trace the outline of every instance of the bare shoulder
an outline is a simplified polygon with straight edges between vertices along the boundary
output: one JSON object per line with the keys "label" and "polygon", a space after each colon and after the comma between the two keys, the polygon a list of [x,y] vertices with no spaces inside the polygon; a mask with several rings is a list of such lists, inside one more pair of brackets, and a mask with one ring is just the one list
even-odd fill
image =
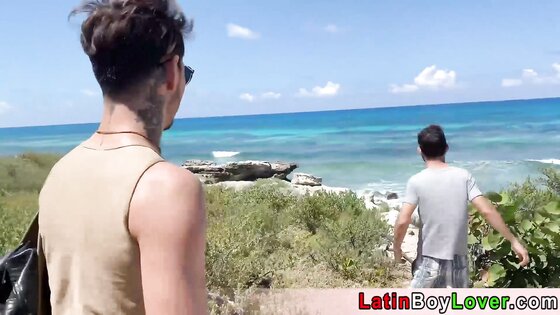
{"label": "bare shoulder", "polygon": [[185,169],[168,162],[162,162],[154,165],[146,171],[139,181],[136,193],[140,190],[157,188],[159,190],[163,189],[162,194],[166,191],[171,192],[183,192],[193,190],[198,190],[202,189],[201,183],[196,176],[189,171]]}
{"label": "bare shoulder", "polygon": [[129,211],[129,226],[131,234],[136,235],[143,229],[149,226],[152,231],[171,229],[169,230],[183,229],[194,221],[200,221],[204,219],[204,201],[202,184],[195,175],[187,170],[167,162],[161,162],[154,165],[145,172],[139,180],[131,201]]}

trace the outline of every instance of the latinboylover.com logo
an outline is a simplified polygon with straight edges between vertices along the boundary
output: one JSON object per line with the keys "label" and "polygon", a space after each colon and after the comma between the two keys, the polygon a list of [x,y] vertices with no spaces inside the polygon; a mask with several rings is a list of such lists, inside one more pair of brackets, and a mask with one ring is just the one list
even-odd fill
{"label": "latinboylover.com logo", "polygon": [[509,296],[467,296],[461,299],[456,292],[452,292],[448,295],[437,296],[427,295],[421,292],[413,292],[408,295],[400,295],[395,292],[366,297],[364,292],[358,292],[358,309],[364,310],[438,310],[440,314],[445,314],[451,310],[554,310],[558,310],[559,305],[557,296],[519,296],[513,299]]}

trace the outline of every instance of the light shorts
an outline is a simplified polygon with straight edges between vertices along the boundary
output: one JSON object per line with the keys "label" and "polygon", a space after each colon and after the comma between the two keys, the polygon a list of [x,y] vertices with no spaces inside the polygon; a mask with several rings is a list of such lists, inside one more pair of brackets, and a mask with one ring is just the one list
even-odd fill
{"label": "light shorts", "polygon": [[453,260],[445,260],[422,256],[415,261],[413,265],[413,279],[409,288],[469,288],[468,260],[467,256],[460,256],[456,255]]}

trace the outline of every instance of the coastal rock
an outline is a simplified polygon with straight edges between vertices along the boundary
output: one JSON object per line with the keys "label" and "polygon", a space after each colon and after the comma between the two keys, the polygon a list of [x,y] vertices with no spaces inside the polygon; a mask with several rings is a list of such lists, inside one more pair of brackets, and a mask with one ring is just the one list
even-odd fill
{"label": "coastal rock", "polygon": [[394,200],[399,199],[399,197],[397,193],[396,193],[391,192],[387,193],[386,199],[389,200]]}
{"label": "coastal rock", "polygon": [[271,177],[279,179],[286,180],[288,175],[294,171],[298,166],[294,163],[270,163],[272,171],[273,171],[274,175]]}
{"label": "coastal rock", "polygon": [[[367,191],[362,193],[361,196],[369,209],[378,208],[384,209],[387,208],[391,210],[399,210],[401,206],[401,202],[398,198],[397,194],[390,195],[394,193],[382,193],[377,191],[371,192]],[[395,199],[389,199],[388,196],[389,196]],[[396,196],[397,198],[394,198]]]}
{"label": "coastal rock", "polygon": [[388,200],[392,200],[388,198],[388,196],[393,193],[384,193],[377,191],[373,191],[375,192],[370,192],[366,194],[367,198],[374,204],[387,203]]}
{"label": "coastal rock", "polygon": [[322,184],[322,178],[320,177],[314,176],[310,174],[302,173],[294,173],[291,183],[295,185],[314,186],[321,186]]}
{"label": "coastal rock", "polygon": [[280,162],[272,163],[264,161],[249,161],[231,162],[224,164],[220,164],[210,161],[191,160],[185,162],[182,166],[198,176],[200,180],[206,184],[213,184],[225,181],[253,181],[262,178],[272,178],[285,179],[291,172],[297,168],[297,164],[293,163],[284,163]]}
{"label": "coastal rock", "polygon": [[215,173],[209,173],[195,174],[203,184],[214,184],[222,182],[228,180],[230,175],[226,173],[222,173],[219,172]]}
{"label": "coastal rock", "polygon": [[[263,179],[261,185],[273,185],[280,191],[282,191],[288,194],[293,194],[297,196],[302,196],[306,194],[312,195],[318,192],[337,193],[335,194],[348,192],[352,191],[348,188],[340,187],[332,187],[323,185],[317,186],[313,186],[295,185],[288,182],[281,181],[274,179]],[[252,187],[259,182],[256,181],[224,181],[217,183],[210,183],[211,186],[217,186],[232,189],[238,191],[247,189]]]}
{"label": "coastal rock", "polygon": [[378,191],[374,191],[371,195],[372,197],[372,201],[373,199],[374,198],[385,198],[385,194],[382,193]]}

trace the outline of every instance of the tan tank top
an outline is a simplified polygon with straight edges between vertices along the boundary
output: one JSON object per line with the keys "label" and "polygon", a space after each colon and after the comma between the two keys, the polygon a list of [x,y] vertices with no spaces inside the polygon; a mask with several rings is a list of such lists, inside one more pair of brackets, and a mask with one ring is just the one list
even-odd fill
{"label": "tan tank top", "polygon": [[144,172],[153,165],[164,160],[161,156],[150,148],[143,146],[128,146],[115,149],[99,150],[79,146],[62,158],[51,171],[40,194],[39,203],[39,230],[45,255],[51,293],[50,299],[53,315],[109,314],[145,314],[144,308],[138,243],[131,237],[128,228],[128,215],[130,202],[137,183]]}

